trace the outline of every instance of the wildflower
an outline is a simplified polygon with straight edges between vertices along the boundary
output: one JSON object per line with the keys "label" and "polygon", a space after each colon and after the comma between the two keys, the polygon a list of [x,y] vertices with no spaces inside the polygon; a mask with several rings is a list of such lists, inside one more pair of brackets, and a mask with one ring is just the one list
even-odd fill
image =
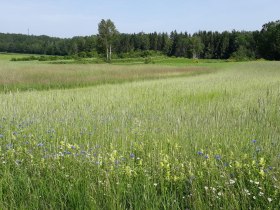
{"label": "wildflower", "polygon": [[158,184],[159,183],[156,183],[152,184],[156,187]]}
{"label": "wildflower", "polygon": [[13,144],[11,143],[9,144],[7,144],[6,147],[8,149],[12,149],[13,148]]}
{"label": "wildflower", "polygon": [[221,156],[219,155],[215,155],[215,159],[217,160],[221,160]]}
{"label": "wildflower", "polygon": [[269,202],[272,202],[272,199],[271,198],[267,198]]}
{"label": "wildflower", "polygon": [[263,166],[265,165],[265,159],[262,157],[261,156],[259,163],[262,167]]}
{"label": "wildflower", "polygon": [[199,151],[196,153],[199,155],[203,155],[203,152]]}
{"label": "wildflower", "polygon": [[130,156],[130,158],[134,159],[135,158],[135,154],[133,153],[131,153]]}
{"label": "wildflower", "polygon": [[222,192],[218,192],[218,196],[221,196],[222,194]]}
{"label": "wildflower", "polygon": [[207,155],[204,156],[205,159],[209,159],[209,156]]}
{"label": "wildflower", "polygon": [[206,186],[204,187],[207,192],[208,188],[208,187]]}
{"label": "wildflower", "polygon": [[265,175],[265,171],[261,169],[259,173],[263,178]]}
{"label": "wildflower", "polygon": [[68,151],[64,151],[65,156],[66,155],[70,155],[72,153]]}
{"label": "wildflower", "polygon": [[251,194],[248,189],[244,189],[244,191],[247,195],[251,195]]}
{"label": "wildflower", "polygon": [[258,185],[259,185],[259,182],[255,181],[255,184]]}
{"label": "wildflower", "polygon": [[235,180],[230,179],[229,182],[231,184],[235,184]]}
{"label": "wildflower", "polygon": [[210,187],[214,193],[215,191],[216,193],[216,188],[212,187]]}
{"label": "wildflower", "polygon": [[259,192],[259,196],[263,196],[265,194],[263,192]]}
{"label": "wildflower", "polygon": [[252,143],[256,143],[258,141],[254,139],[253,141],[252,139]]}
{"label": "wildflower", "polygon": [[130,177],[131,176],[133,171],[130,167],[131,166],[127,166],[126,165],[125,170],[126,175]]}
{"label": "wildflower", "polygon": [[253,196],[253,199],[256,200],[256,196]]}
{"label": "wildflower", "polygon": [[39,147],[43,147],[45,145],[42,143],[38,143],[37,146]]}

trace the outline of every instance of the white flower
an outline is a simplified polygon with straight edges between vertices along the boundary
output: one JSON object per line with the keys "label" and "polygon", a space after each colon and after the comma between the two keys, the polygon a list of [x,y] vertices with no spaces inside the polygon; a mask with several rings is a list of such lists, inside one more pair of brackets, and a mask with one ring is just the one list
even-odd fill
{"label": "white flower", "polygon": [[152,184],[156,187],[158,184],[156,183]]}
{"label": "white flower", "polygon": [[212,187],[211,188],[214,193],[216,190],[216,188]]}
{"label": "white flower", "polygon": [[256,199],[255,195],[254,197],[253,195],[253,199]]}
{"label": "white flower", "polygon": [[218,196],[221,196],[222,194],[222,192],[218,192]]}
{"label": "white flower", "polygon": [[231,184],[235,184],[235,180],[230,179],[229,182]]}
{"label": "white flower", "polygon": [[271,198],[267,198],[269,202],[272,202],[272,199]]}
{"label": "white flower", "polygon": [[265,194],[263,192],[259,192],[259,196],[263,196]]}
{"label": "white flower", "polygon": [[208,188],[208,187],[206,186],[204,187],[207,192]]}
{"label": "white flower", "polygon": [[244,191],[247,195],[251,195],[251,194],[248,189],[244,189]]}
{"label": "white flower", "polygon": [[260,185],[258,184],[260,183],[255,181],[255,184],[258,185]]}

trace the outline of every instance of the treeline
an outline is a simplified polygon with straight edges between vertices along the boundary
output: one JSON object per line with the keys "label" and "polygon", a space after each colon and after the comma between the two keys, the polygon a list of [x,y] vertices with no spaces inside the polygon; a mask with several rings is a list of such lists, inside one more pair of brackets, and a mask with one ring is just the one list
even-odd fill
{"label": "treeline", "polygon": [[[169,34],[165,33],[156,33],[118,34],[114,38],[112,46],[113,55],[120,58],[135,57],[139,56],[144,57],[150,56],[151,52],[157,52],[161,54],[169,56],[193,58],[222,59],[227,59],[231,58],[241,60],[245,60],[262,58],[270,60],[280,60],[280,21],[266,23],[260,31],[255,31],[251,32],[245,31],[218,32],[206,31],[200,31],[194,34],[184,33],[179,33],[174,31]],[[82,37],[74,37],[70,39],[55,38],[46,36],[32,36],[17,34],[6,34],[0,33],[0,52],[19,53],[50,55],[59,55],[63,56],[78,55],[81,57],[92,57],[105,54],[104,48],[100,42],[98,35]]]}

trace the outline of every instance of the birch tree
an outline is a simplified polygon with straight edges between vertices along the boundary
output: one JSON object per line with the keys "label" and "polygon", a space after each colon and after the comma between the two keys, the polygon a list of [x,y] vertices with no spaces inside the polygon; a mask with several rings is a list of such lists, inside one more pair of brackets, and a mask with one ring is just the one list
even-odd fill
{"label": "birch tree", "polygon": [[110,19],[106,20],[102,19],[98,26],[98,30],[99,34],[98,33],[99,39],[104,47],[106,52],[106,58],[107,62],[111,61],[112,51],[112,45],[114,37],[118,34],[118,32],[114,24]]}

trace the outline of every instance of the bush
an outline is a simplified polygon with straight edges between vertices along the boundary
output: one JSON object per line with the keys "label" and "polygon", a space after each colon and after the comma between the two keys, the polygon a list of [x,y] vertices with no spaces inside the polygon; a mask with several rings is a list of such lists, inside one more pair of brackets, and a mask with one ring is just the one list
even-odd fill
{"label": "bush", "polygon": [[149,64],[154,63],[151,57],[146,57],[148,58],[145,58],[144,62],[145,64]]}

